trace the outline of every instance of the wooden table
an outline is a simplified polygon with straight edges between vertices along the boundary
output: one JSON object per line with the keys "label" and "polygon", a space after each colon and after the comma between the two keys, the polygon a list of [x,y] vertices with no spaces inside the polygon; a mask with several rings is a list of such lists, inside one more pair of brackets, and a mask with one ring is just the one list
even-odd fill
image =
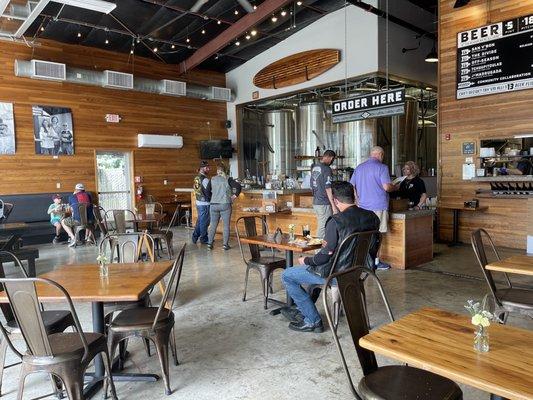
{"label": "wooden table", "polygon": [[8,223],[0,224],[0,233],[12,231],[22,230],[27,228],[28,224],[24,222],[18,222],[16,223]]}
{"label": "wooden table", "polygon": [[459,239],[459,215],[460,211],[470,212],[474,212],[478,211],[482,212],[487,210],[489,208],[486,206],[474,208],[466,207],[440,206],[439,208],[452,210],[453,214],[453,231],[452,242],[448,246],[452,247],[460,244]]}
{"label": "wooden table", "polygon": [[432,308],[424,308],[392,323],[385,325],[360,339],[359,343],[362,347],[383,355],[432,372],[458,382],[510,399],[524,400],[533,398],[533,332],[505,325],[493,324],[489,327],[490,349],[488,353],[478,353],[473,348],[473,343],[475,328],[470,321],[470,317]]}
{"label": "wooden table", "polygon": [[493,262],[487,265],[485,269],[496,271],[533,276],[533,255],[517,255],[499,261]]}
{"label": "wooden table", "polygon": [[[63,265],[50,272],[41,275],[38,277],[53,280],[65,288],[74,302],[92,302],[93,332],[105,334],[104,307],[104,302],[137,301],[143,296],[171,270],[173,261],[169,260],[152,263],[134,263],[110,264],[108,277],[104,278],[99,276],[99,265],[93,264]],[[86,398],[92,397],[103,386],[103,378],[105,374],[103,362],[100,355],[94,360],[95,370],[94,374],[88,374],[93,378],[88,383],[84,391]],[[44,302],[64,301],[64,296],[51,286],[36,283],[37,290],[40,300]],[[113,373],[114,379],[118,381],[124,380],[129,381],[135,380],[152,381],[159,379],[159,375],[151,374],[127,374]],[[0,292],[0,302],[7,303],[7,298],[4,292]]]}
{"label": "wooden table", "polygon": [[[273,235],[262,234],[264,235],[245,237],[240,239],[242,243],[255,244],[262,246],[285,250],[286,266],[288,269],[294,265],[293,257],[295,252],[303,253],[316,250],[322,247],[322,244],[301,247],[289,242],[289,234],[282,234],[281,240],[275,241]],[[292,305],[292,300],[287,292],[287,299],[284,305],[288,306]],[[269,313],[273,315],[276,315],[280,313],[280,309],[275,309]],[[295,236],[300,239],[304,237],[301,236]]]}

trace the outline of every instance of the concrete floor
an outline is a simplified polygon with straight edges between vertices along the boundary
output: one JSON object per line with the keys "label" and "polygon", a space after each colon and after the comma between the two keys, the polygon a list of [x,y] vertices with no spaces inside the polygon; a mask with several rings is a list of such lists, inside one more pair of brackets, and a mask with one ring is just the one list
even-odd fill
{"label": "concrete floor", "polygon": [[[247,302],[241,302],[244,273],[243,265],[236,243],[232,241],[233,249],[225,252],[217,245],[212,253],[200,245],[188,244],[183,274],[176,307],[176,329],[180,366],[170,366],[172,396],[165,396],[162,382],[148,383],[116,383],[117,393],[120,399],[237,399],[305,399],[321,397],[340,399],[352,399],[329,329],[322,334],[297,333],[287,329],[288,322],[281,316],[271,316],[263,309],[258,276],[251,273]],[[451,248],[441,245],[436,247],[436,259],[420,268],[406,271],[390,270],[379,274],[397,318],[424,306],[432,306],[463,313],[463,304],[469,299],[481,299],[488,290],[469,246]],[[96,247],[68,248],[64,245],[42,245],[37,266],[38,273],[49,272],[54,266],[96,260]],[[140,341],[131,340],[128,348],[131,354],[126,364],[127,372],[160,373],[156,356],[147,358]],[[35,398],[50,392],[50,386],[44,376],[35,375],[27,379],[24,399]],[[371,284],[368,290],[369,305],[373,327],[388,321],[375,288]],[[18,366],[6,369],[2,390],[3,399],[15,399],[18,380]],[[90,304],[78,303],[76,307],[84,328],[89,332],[91,328]],[[488,394],[463,385],[464,399],[489,399]],[[533,330],[533,322],[524,317],[510,316],[508,324]],[[352,361],[354,382],[359,381],[361,373],[354,351],[348,351],[348,356]],[[341,319],[339,330],[346,349],[350,349],[349,336],[345,322]],[[175,232],[175,247],[182,241],[189,241],[189,230],[180,229]],[[284,298],[278,274],[275,275],[275,297]],[[393,360],[378,358],[379,364],[396,364]],[[519,284],[532,285],[533,280],[521,279]],[[14,356],[10,354],[7,362],[14,362]]]}

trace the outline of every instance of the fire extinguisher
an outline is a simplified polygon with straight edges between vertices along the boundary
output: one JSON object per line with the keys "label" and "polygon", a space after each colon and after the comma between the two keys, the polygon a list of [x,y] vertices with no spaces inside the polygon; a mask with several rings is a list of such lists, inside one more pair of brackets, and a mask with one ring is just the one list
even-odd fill
{"label": "fire extinguisher", "polygon": [[136,191],[136,198],[137,200],[141,200],[143,197],[143,187],[142,185],[138,185]]}

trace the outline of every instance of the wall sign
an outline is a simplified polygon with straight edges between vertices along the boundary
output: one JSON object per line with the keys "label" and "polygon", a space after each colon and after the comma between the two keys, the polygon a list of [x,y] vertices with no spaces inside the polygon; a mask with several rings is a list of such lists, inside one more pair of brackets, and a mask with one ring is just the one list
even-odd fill
{"label": "wall sign", "polygon": [[122,118],[117,114],[106,114],[105,117],[105,121],[109,123],[118,123],[120,122]]}
{"label": "wall sign", "polygon": [[474,142],[463,142],[462,145],[462,153],[465,155],[469,155],[476,154],[476,143]]}
{"label": "wall sign", "polygon": [[333,123],[338,123],[373,118],[404,114],[405,110],[405,88],[372,93],[358,96],[333,102],[332,109],[332,119]]}
{"label": "wall sign", "polygon": [[457,38],[457,87],[456,98],[460,99],[533,88],[533,14],[458,33]]}

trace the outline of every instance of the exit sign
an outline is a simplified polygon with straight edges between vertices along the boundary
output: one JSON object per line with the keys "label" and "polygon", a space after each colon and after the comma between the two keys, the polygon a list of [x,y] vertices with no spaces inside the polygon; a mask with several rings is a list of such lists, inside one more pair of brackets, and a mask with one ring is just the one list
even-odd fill
{"label": "exit sign", "polygon": [[105,117],[105,121],[109,123],[118,123],[120,122],[122,118],[117,114],[106,114]]}

